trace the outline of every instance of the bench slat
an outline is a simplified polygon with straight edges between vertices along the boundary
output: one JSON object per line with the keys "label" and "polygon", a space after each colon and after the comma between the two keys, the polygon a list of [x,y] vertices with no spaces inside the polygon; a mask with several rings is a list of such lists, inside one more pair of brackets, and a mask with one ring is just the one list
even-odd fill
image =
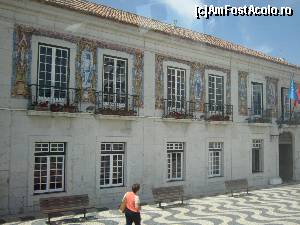
{"label": "bench slat", "polygon": [[40,201],[40,207],[41,211],[46,212],[52,212],[67,211],[75,209],[81,209],[89,206],[89,202],[88,195],[72,195],[74,196],[55,197],[45,198],[41,198]]}
{"label": "bench slat", "polygon": [[247,190],[247,194],[248,192],[248,183],[247,179],[238,179],[234,180],[231,180],[225,181],[225,188],[231,192],[233,196],[233,191],[236,191]]}
{"label": "bench slat", "polygon": [[155,202],[161,203],[162,202],[168,202],[172,201],[181,200],[182,201],[184,193],[183,186],[171,186],[169,187],[165,187],[153,188],[152,191]]}

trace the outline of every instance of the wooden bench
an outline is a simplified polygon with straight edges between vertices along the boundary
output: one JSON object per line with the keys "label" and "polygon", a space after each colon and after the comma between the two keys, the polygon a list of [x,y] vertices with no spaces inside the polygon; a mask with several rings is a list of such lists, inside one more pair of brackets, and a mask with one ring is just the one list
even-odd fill
{"label": "wooden bench", "polygon": [[152,188],[153,198],[154,196],[154,201],[159,204],[159,207],[161,207],[161,203],[164,202],[178,201],[177,200],[181,201],[181,204],[183,204],[183,199],[184,193],[183,186],[169,186],[171,187],[166,187]]}
{"label": "wooden bench", "polygon": [[42,213],[48,214],[48,222],[50,225],[50,220],[51,216],[53,217],[56,213],[77,210],[83,213],[84,214],[84,218],[86,218],[86,213],[89,206],[89,199],[87,194],[83,195],[75,195],[69,196],[57,197],[41,198],[40,201],[40,209]]}
{"label": "wooden bench", "polygon": [[233,196],[234,191],[239,191],[246,190],[246,191],[248,195],[248,183],[247,179],[237,179],[235,180],[231,180],[225,181],[225,184],[226,190],[231,192],[231,196]]}

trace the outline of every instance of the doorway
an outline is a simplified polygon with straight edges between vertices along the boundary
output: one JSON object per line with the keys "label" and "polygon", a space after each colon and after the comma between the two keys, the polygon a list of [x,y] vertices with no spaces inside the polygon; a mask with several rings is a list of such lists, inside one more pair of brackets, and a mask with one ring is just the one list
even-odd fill
{"label": "doorway", "polygon": [[288,182],[293,180],[293,141],[291,133],[287,132],[283,132],[285,133],[280,134],[279,139],[279,176],[282,178],[283,182]]}

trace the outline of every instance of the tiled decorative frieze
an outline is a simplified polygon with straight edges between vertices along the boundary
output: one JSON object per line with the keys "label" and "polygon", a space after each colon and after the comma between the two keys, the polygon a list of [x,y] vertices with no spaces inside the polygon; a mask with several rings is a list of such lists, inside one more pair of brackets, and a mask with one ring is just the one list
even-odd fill
{"label": "tiled decorative frieze", "polygon": [[247,94],[247,90],[248,74],[247,72],[239,71],[238,74],[238,105],[239,115],[247,116],[248,114],[248,107]]}
{"label": "tiled decorative frieze", "polygon": [[226,74],[226,88],[225,86],[226,94],[226,104],[231,104],[231,73],[229,69],[227,69],[215,66],[207,65],[205,65],[205,69],[214,70],[222,72]]}
{"label": "tiled decorative frieze", "polygon": [[144,94],[143,92],[144,88],[143,75],[144,61],[143,52],[139,50],[137,50],[134,52],[133,75],[133,86],[132,84],[133,90],[133,94],[139,96],[139,98],[135,101],[138,101],[134,104],[138,107],[143,108],[143,98]]}
{"label": "tiled decorative frieze", "polygon": [[28,80],[30,75],[31,55],[31,35],[30,31],[25,27],[20,26],[16,26],[14,33],[14,38],[13,43],[14,41],[13,52],[13,67],[12,88],[11,90],[12,96],[18,97],[16,96],[26,97],[28,94]]}
{"label": "tiled decorative frieze", "polygon": [[78,42],[77,46],[76,63],[76,88],[80,90],[80,92],[81,98],[83,102],[90,102],[95,103],[96,98],[95,93],[97,81],[96,71],[97,53],[97,48],[94,42],[91,42],[87,40],[83,39],[82,39]]}
{"label": "tiled decorative frieze", "polygon": [[205,70],[205,66],[199,63],[193,63],[191,67],[190,86],[191,87],[190,92],[191,99],[195,101],[195,105],[196,111],[198,111],[203,112],[204,108],[205,96],[205,89],[204,91],[205,85],[205,78],[204,74]]}
{"label": "tiled decorative frieze", "polygon": [[273,78],[269,77],[266,77],[266,89],[267,105],[267,109],[271,109],[272,111],[272,117],[277,117],[278,109],[278,79]]}
{"label": "tiled decorative frieze", "polygon": [[161,109],[163,106],[163,65],[164,57],[160,55],[156,55],[155,58],[155,108],[157,109]]}
{"label": "tiled decorative frieze", "polygon": [[133,56],[133,93],[141,95],[140,96],[137,104],[143,108],[143,66],[144,54],[141,50],[116,44],[107,43],[102,41],[89,39],[77,36],[48,30],[41,28],[37,28],[19,24],[15,26],[14,50],[13,59],[14,60],[12,82],[12,96],[21,96],[25,97],[28,93],[28,83],[30,83],[31,49],[31,43],[32,35],[43,36],[51,38],[59,39],[77,44],[76,71],[76,87],[82,90],[81,94],[84,99],[92,102],[95,100],[91,90],[96,87],[97,77],[101,77],[100,71],[96,71],[97,56],[96,52],[98,48],[105,49],[109,49],[128,53]]}

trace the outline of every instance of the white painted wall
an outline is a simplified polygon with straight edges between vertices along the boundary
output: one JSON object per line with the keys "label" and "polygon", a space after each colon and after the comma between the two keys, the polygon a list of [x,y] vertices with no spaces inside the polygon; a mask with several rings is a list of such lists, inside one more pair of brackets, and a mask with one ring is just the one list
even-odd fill
{"label": "white painted wall", "polygon": [[[248,124],[244,117],[238,116],[238,70],[249,72],[250,78],[264,80],[266,75],[280,78],[279,85],[285,84],[291,72],[295,73],[297,80],[300,80],[299,72],[293,68],[276,64],[248,56],[236,54],[175,38],[171,38],[150,31],[142,32],[137,28],[101,19],[27,1],[10,1],[0,0],[0,128],[1,132],[0,139],[0,214],[19,213],[26,211],[38,210],[39,197],[78,194],[88,194],[92,205],[100,207],[114,206],[120,202],[121,197],[130,187],[132,183],[138,182],[142,184],[140,193],[142,201],[152,201],[151,187],[183,184],[187,194],[193,196],[224,191],[224,181],[229,179],[248,178],[250,186],[262,186],[268,183],[269,178],[278,176],[278,138],[270,139],[270,134],[277,129],[277,124],[267,125]],[[15,23],[23,24],[85,37],[142,49],[144,53],[144,107],[138,118],[130,119],[104,117],[86,113],[76,114],[30,112],[26,110],[27,100],[10,97],[12,68],[13,28]],[[161,112],[156,115],[154,106],[155,96],[155,53],[167,55],[180,59],[194,61],[231,70],[231,96],[234,107],[234,122],[221,124],[201,121],[191,121],[165,120],[160,118]],[[37,195],[33,195],[33,146],[35,141],[67,141],[66,160],[66,192]],[[99,184],[100,143],[109,141],[126,142],[125,187],[100,189]],[[166,182],[167,163],[166,143],[170,141],[185,141],[185,175],[183,181]],[[224,177],[208,178],[208,141],[224,141]],[[253,138],[264,139],[264,172],[253,175],[251,171],[251,146]],[[284,128],[294,134],[294,169],[295,179],[300,179],[300,145],[300,129],[288,127]],[[49,40],[61,45],[67,44],[71,49],[71,59],[75,57],[75,45],[59,40]],[[33,37],[33,50],[38,39],[45,39],[42,37]],[[32,74],[33,78],[36,72],[33,67]],[[70,67],[74,69],[73,60]]]}

